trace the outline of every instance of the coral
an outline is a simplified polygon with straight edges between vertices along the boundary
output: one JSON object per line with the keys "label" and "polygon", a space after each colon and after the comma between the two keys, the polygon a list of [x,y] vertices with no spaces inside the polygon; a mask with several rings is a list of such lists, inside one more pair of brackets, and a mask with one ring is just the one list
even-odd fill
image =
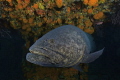
{"label": "coral", "polygon": [[42,16],[45,15],[45,11],[41,9],[42,10],[38,9],[40,10],[36,10],[36,12],[37,14]]}
{"label": "coral", "polygon": [[79,24],[79,25],[76,26],[83,30],[84,28],[84,26]]}
{"label": "coral", "polygon": [[42,2],[38,2],[38,6],[40,10],[41,9],[44,10],[45,8],[43,3]]}
{"label": "coral", "polygon": [[67,7],[66,12],[67,10],[67,13],[68,15],[71,11],[70,7]]}
{"label": "coral", "polygon": [[13,9],[9,7],[8,9],[8,7],[3,9],[6,11],[12,11]]}
{"label": "coral", "polygon": [[85,25],[85,27],[91,27],[92,25],[92,21],[91,23],[90,19],[86,19],[88,20],[84,21]]}
{"label": "coral", "polygon": [[39,5],[36,3],[34,4],[33,5],[32,7],[35,9],[38,9]]}
{"label": "coral", "polygon": [[34,19],[34,17],[32,17],[28,19],[28,23],[33,23]]}
{"label": "coral", "polygon": [[85,27],[83,30],[88,33],[91,34],[94,32],[94,28],[92,27]]}
{"label": "coral", "polygon": [[57,21],[58,24],[62,24],[62,19],[58,18]]}
{"label": "coral", "polygon": [[89,0],[89,1],[88,5],[91,6],[93,6],[97,4],[98,2],[98,0]]}
{"label": "coral", "polygon": [[84,0],[83,2],[86,6],[87,5],[89,1],[88,0]]}
{"label": "coral", "polygon": [[99,0],[99,3],[105,3],[106,0]]}
{"label": "coral", "polygon": [[85,5],[94,6],[98,3],[98,0],[84,0],[83,2]]}
{"label": "coral", "polygon": [[11,0],[5,0],[8,1],[10,3],[13,1]]}
{"label": "coral", "polygon": [[55,0],[56,4],[58,8],[61,8],[63,4],[63,1],[61,0]]}
{"label": "coral", "polygon": [[103,12],[99,12],[92,17],[95,19],[100,19],[104,17],[104,13]]}
{"label": "coral", "polygon": [[92,14],[93,13],[93,9],[91,7],[90,10],[89,8],[87,12],[90,14]]}

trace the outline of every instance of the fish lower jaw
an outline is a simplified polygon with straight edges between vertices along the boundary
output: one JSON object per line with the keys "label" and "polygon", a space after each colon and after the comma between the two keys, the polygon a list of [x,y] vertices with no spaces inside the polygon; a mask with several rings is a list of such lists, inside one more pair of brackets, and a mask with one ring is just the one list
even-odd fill
{"label": "fish lower jaw", "polygon": [[44,54],[39,52],[34,51],[30,51],[30,53],[39,55],[40,57],[40,55],[43,56],[47,57],[48,56]]}

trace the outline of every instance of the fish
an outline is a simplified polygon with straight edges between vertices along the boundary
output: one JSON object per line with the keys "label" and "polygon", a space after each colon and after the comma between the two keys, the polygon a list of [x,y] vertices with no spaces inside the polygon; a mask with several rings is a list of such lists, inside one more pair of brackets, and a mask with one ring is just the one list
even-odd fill
{"label": "fish", "polygon": [[54,29],[47,33],[37,40],[36,41],[29,49],[29,51],[31,52],[27,53],[26,58],[27,61],[32,63],[35,64],[46,67],[72,67],[80,71],[84,71],[78,66],[80,63],[88,63],[92,62],[101,56],[104,49],[98,50],[100,51],[95,51],[96,47],[93,37],[90,34],[86,33],[79,28],[75,26],[71,25],[64,25]]}

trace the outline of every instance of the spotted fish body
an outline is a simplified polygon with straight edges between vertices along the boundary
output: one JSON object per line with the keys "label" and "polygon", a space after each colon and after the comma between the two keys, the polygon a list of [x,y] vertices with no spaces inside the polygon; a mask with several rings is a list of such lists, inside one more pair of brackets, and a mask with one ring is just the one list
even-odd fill
{"label": "spotted fish body", "polygon": [[27,61],[29,61],[29,62],[43,66],[52,67],[72,67],[78,65],[80,63],[88,63],[93,61],[99,57],[102,54],[103,50],[103,49],[99,51],[92,53],[89,52],[93,52],[95,48],[95,44],[91,35],[86,33],[77,27],[70,25],[65,25],[60,27],[59,27],[49,32],[36,41],[29,49],[29,51],[32,53],[28,53],[26,56]]}

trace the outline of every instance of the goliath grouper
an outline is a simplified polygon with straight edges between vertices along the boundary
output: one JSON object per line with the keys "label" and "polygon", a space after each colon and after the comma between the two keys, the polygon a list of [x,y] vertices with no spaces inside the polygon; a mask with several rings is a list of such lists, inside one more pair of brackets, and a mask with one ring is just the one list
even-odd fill
{"label": "goliath grouper", "polygon": [[80,69],[77,65],[79,65],[81,63],[89,63],[95,60],[102,54],[103,50],[104,49],[94,52],[95,48],[95,43],[91,35],[86,33],[77,27],[70,25],[65,25],[60,27],[59,27],[49,32],[36,41],[29,49],[30,53],[29,52],[26,56],[27,61],[29,61],[29,62],[43,66],[50,67],[73,67],[81,71],[81,67]]}

